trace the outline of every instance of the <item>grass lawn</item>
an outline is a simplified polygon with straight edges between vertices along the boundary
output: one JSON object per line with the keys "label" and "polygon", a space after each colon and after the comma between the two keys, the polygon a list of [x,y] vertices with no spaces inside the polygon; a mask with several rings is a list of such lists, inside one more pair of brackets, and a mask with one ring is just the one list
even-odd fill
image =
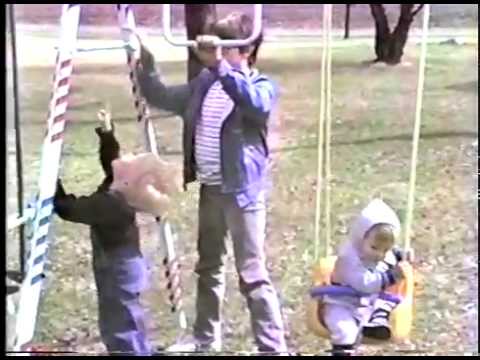
{"label": "grass lawn", "polygon": [[[475,351],[478,345],[478,280],[476,181],[478,75],[477,46],[429,45],[428,53],[412,242],[416,253],[417,285],[414,328],[410,343],[362,348],[363,353],[389,353],[402,350],[460,354]],[[404,65],[393,67],[365,65],[373,56],[371,46],[361,44],[333,49],[332,117],[332,165],[331,202],[332,241],[335,245],[343,241],[351,218],[372,196],[382,196],[396,208],[403,220],[406,207],[410,157],[416,94],[419,46],[407,46]],[[329,343],[310,334],[306,328],[304,312],[313,261],[317,123],[319,114],[320,70],[321,48],[266,49],[259,67],[276,82],[280,90],[279,106],[273,117],[273,159],[267,232],[268,265],[282,301],[290,346],[301,353],[323,353]],[[91,250],[87,227],[63,222],[56,217],[53,226],[55,236],[50,248],[46,285],[37,326],[36,341],[64,349],[83,351],[102,351],[98,335],[95,291],[91,266]],[[82,195],[93,191],[103,178],[97,155],[96,112],[106,100],[110,103],[123,149],[137,150],[141,148],[126,66],[80,62],[74,69],[61,173],[67,191]],[[29,195],[35,191],[51,86],[52,65],[21,68],[21,108],[24,154],[24,178]],[[185,193],[179,194],[171,218],[178,235],[177,251],[180,257],[187,315],[191,323],[194,315],[196,243],[198,186],[194,185]],[[166,304],[165,283],[152,224],[148,218],[141,218],[145,253],[152,266],[152,287],[145,296],[153,342],[169,345],[179,333]],[[249,319],[245,302],[239,293],[229,242],[227,294],[224,309],[224,347],[230,351],[253,350]],[[181,162],[181,120],[164,113],[153,111],[161,154],[170,160]],[[183,62],[166,62],[158,64],[167,83],[179,83],[185,79],[186,67]],[[11,186],[7,191],[9,199],[16,196]]]}

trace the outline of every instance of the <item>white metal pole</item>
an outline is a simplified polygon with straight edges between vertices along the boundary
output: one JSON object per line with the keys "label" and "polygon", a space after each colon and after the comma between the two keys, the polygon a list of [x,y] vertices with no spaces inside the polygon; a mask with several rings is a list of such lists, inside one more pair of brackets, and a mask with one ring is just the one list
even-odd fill
{"label": "white metal pole", "polygon": [[21,287],[19,306],[16,325],[16,336],[14,346],[15,351],[23,350],[26,344],[33,339],[40,297],[44,276],[44,269],[48,247],[48,235],[51,223],[51,217],[53,210],[53,197],[56,189],[65,125],[65,116],[68,103],[68,97],[70,85],[69,79],[73,69],[72,62],[72,55],[76,45],[80,11],[80,4],[64,4],[62,9],[60,43],[59,50],[57,54],[54,85],[47,123],[47,132],[42,146],[41,163],[39,182],[39,194],[35,207],[35,217],[33,223],[33,235],[30,242],[29,256],[27,262],[26,275]]}

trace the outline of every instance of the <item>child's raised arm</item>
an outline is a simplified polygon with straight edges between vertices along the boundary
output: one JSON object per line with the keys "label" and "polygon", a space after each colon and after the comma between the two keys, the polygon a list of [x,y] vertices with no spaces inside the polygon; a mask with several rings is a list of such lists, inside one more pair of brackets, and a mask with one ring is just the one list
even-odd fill
{"label": "child's raised arm", "polygon": [[152,105],[158,108],[173,112],[178,115],[182,115],[192,94],[192,82],[186,84],[173,86],[166,86],[160,79],[160,77],[155,68],[155,61],[152,54],[143,44],[141,47],[141,57],[139,62],[137,62],[136,72],[139,86],[142,94],[150,105]]}
{"label": "child's raised arm", "polygon": [[98,136],[99,136],[100,142],[99,148],[100,160],[102,167],[107,178],[109,178],[111,183],[113,178],[112,161],[120,157],[120,146],[117,140],[114,135],[113,125],[111,122],[111,116],[109,112],[102,110],[97,113],[99,119],[104,123],[104,125],[96,128],[95,131]]}

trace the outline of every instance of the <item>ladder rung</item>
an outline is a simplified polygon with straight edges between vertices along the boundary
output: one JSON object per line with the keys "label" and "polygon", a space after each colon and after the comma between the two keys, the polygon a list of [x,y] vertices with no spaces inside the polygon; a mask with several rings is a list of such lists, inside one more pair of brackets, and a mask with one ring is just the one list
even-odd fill
{"label": "ladder rung", "polygon": [[9,216],[7,220],[7,230],[10,231],[31,220],[33,220],[35,212],[36,211],[32,208],[27,208],[24,212],[23,216],[21,218],[18,213],[13,215]]}

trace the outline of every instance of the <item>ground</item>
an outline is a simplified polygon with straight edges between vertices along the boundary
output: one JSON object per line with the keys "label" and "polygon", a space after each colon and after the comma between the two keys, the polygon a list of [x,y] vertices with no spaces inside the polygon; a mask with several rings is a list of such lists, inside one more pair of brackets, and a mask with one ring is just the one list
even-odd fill
{"label": "ground", "polygon": [[[476,198],[477,157],[478,45],[475,41],[466,45],[430,44],[428,52],[412,241],[415,252],[416,285],[415,320],[410,342],[360,349],[363,354],[388,354],[409,351],[425,354],[462,354],[478,351],[478,230]],[[349,42],[335,41],[333,54],[331,224],[334,245],[343,241],[351,217],[374,195],[382,196],[396,208],[403,221],[406,206],[419,48],[413,41],[407,46],[404,64],[394,67],[367,64],[373,57],[372,43],[353,39]],[[302,47],[287,46],[296,42],[294,38],[282,47],[266,44],[258,66],[277,83],[280,90],[280,100],[273,118],[274,127],[267,246],[268,265],[281,299],[290,349],[305,354],[324,353],[329,343],[310,334],[306,327],[304,314],[313,258],[317,124],[319,113],[319,90],[321,49],[313,42]],[[84,195],[93,190],[102,179],[96,153],[97,142],[93,129],[96,123],[95,113],[106,101],[111,104],[122,146],[129,150],[139,149],[141,140],[135,122],[127,71],[121,51],[78,55],[75,61],[61,174],[68,191]],[[53,348],[91,353],[104,351],[98,335],[95,293],[91,269],[91,253],[87,227],[64,223],[55,217],[54,236],[50,249],[45,293],[42,300],[35,341]],[[52,75],[54,35],[46,36],[34,28],[29,34],[19,34],[20,88],[20,104],[24,152],[26,199],[35,193]],[[151,266],[152,286],[143,299],[148,312],[151,340],[158,344],[170,344],[180,332],[168,310],[164,280],[152,220],[141,216],[143,246]],[[171,219],[178,235],[177,250],[182,268],[185,308],[190,324],[193,319],[195,246],[197,186],[192,186],[188,192],[178,195]],[[227,297],[224,308],[224,347],[230,351],[251,351],[253,346],[245,303],[239,293],[229,245]],[[181,161],[181,125],[179,119],[154,111],[154,118],[161,155],[172,161]],[[184,54],[156,44],[156,54],[165,82],[176,83],[185,80]],[[15,178],[10,176],[7,192],[10,210],[15,211]],[[10,265],[15,262],[15,247],[11,236],[8,250]],[[12,109],[7,107],[8,121],[12,121]],[[15,155],[9,146],[9,161]],[[7,137],[11,145],[12,131]]]}

